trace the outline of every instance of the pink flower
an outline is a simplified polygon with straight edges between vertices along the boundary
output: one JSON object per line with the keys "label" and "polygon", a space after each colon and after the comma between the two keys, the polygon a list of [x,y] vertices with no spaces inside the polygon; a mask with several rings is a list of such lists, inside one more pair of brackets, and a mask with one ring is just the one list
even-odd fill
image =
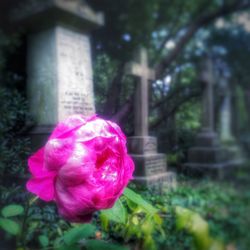
{"label": "pink flower", "polygon": [[75,222],[86,222],[90,220],[93,212],[103,209],[111,208],[122,193],[132,176],[134,169],[134,164],[127,153],[126,144],[126,139],[119,126],[112,122],[101,119],[95,116],[89,117],[84,117],[80,115],[73,115],[57,125],[45,146],[39,150],[33,155],[28,160],[29,169],[32,174],[32,178],[27,183],[27,189],[45,201],[55,201],[58,207],[59,213],[66,219]]}

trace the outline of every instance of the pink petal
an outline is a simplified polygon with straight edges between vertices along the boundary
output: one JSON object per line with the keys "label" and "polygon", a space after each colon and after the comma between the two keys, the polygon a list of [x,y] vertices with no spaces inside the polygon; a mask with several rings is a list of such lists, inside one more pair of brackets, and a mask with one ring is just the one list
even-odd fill
{"label": "pink petal", "polygon": [[73,135],[76,130],[80,128],[84,125],[89,121],[93,119],[95,119],[96,115],[91,116],[89,117],[85,117],[81,115],[77,114],[79,115],[73,115],[69,117],[63,121],[59,123],[53,131],[49,139],[58,138],[66,138]]}
{"label": "pink petal", "polygon": [[74,146],[74,141],[72,137],[65,139],[50,139],[47,143],[45,147],[45,152],[44,156],[45,160],[45,166],[47,170],[58,170],[65,164],[72,153]]}
{"label": "pink petal", "polygon": [[29,157],[28,162],[29,170],[32,174],[32,175],[36,176],[40,176],[44,174],[44,147],[40,149],[36,152],[36,153]]}
{"label": "pink petal", "polygon": [[54,199],[54,182],[55,174],[53,173],[49,174],[49,175],[41,177],[36,177],[29,180],[26,185],[27,190],[35,194],[40,198],[45,201],[50,201]]}

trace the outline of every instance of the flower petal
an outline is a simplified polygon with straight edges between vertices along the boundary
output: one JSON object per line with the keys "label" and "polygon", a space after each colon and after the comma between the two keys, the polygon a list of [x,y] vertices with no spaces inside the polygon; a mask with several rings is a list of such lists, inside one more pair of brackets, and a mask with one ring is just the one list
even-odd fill
{"label": "flower petal", "polygon": [[40,198],[45,201],[50,201],[54,199],[54,185],[55,173],[51,173],[46,176],[40,177],[36,177],[29,180],[26,185],[27,190],[35,194]]}

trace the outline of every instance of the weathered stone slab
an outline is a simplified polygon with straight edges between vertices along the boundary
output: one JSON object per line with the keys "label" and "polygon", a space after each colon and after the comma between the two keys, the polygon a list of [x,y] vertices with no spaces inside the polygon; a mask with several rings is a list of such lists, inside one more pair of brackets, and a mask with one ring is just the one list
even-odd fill
{"label": "weathered stone slab", "polygon": [[15,5],[15,8],[10,11],[9,16],[9,22],[15,22],[16,26],[28,28],[30,30],[35,30],[45,28],[47,28],[52,25],[56,25],[59,23],[65,23],[72,27],[79,28],[85,30],[92,29],[104,24],[104,17],[102,13],[97,13],[92,10],[87,4],[80,0],[23,0]]}
{"label": "weathered stone slab", "polygon": [[57,75],[59,92],[58,99],[58,120],[60,121],[64,119],[69,115],[74,114],[82,114],[87,116],[95,113],[93,82],[93,78],[91,56],[90,41],[89,36],[73,31],[61,27],[57,27],[57,54],[58,68]]}
{"label": "weathered stone slab", "polygon": [[128,151],[134,154],[141,154],[156,153],[157,151],[157,139],[156,137],[146,136],[134,136],[128,138]]}
{"label": "weathered stone slab", "polygon": [[56,50],[56,33],[54,29],[49,29],[49,30],[38,33],[40,34],[30,35],[28,42],[27,69],[27,95],[28,97],[30,110],[37,124],[42,125],[51,125],[56,124],[57,120],[57,101],[58,91],[55,72],[57,67]]}
{"label": "weathered stone slab", "polygon": [[166,172],[167,168],[166,161],[166,157],[164,154],[160,154],[156,153],[156,154],[137,155],[133,154],[131,155],[135,163],[136,167],[134,174],[136,176],[150,176],[155,175]]}
{"label": "weathered stone slab", "polygon": [[77,113],[85,115],[95,114],[93,87],[92,68],[89,36],[87,35],[58,26],[57,26],[30,37],[29,43],[28,62],[28,96],[32,114],[39,125],[52,125],[66,118],[68,115]]}
{"label": "weathered stone slab", "polygon": [[134,182],[137,184],[144,186],[146,186],[153,189],[161,190],[161,192],[164,188],[168,188],[174,189],[177,187],[177,183],[176,174],[173,172],[169,171],[167,172],[151,176],[139,176],[135,177]]}
{"label": "weathered stone slab", "polygon": [[224,162],[216,163],[186,163],[184,166],[184,172],[189,175],[196,177],[210,176],[211,177],[221,179],[230,178],[234,175],[236,170],[239,169],[242,163],[242,160],[229,160]]}
{"label": "weathered stone slab", "polygon": [[203,147],[218,147],[220,145],[218,137],[216,133],[212,131],[207,131],[203,129],[200,133],[199,132],[196,138],[196,142],[195,144],[200,146]]}
{"label": "weathered stone slab", "polygon": [[219,163],[225,161],[227,158],[227,153],[225,149],[226,148],[218,147],[194,147],[190,149],[188,153],[188,159],[192,162],[197,163],[195,162],[204,163]]}
{"label": "weathered stone slab", "polygon": [[35,122],[35,126],[29,133],[32,143],[34,149],[47,139],[52,128],[60,121],[72,114],[80,114],[88,116],[95,113],[93,85],[93,77],[91,56],[90,31],[99,26],[104,24],[103,15],[92,10],[85,1],[77,0],[23,0],[15,5],[6,12],[6,21],[11,29],[17,30],[21,28],[25,32],[28,39],[27,48],[27,93],[30,110],[34,117]]}

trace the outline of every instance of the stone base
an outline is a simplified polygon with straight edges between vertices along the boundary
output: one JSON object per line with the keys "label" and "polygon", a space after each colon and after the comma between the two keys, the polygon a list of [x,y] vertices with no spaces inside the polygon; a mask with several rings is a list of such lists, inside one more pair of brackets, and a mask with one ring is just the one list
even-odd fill
{"label": "stone base", "polygon": [[139,155],[131,155],[135,163],[136,168],[135,169],[133,182],[139,185],[150,188],[156,189],[158,191],[162,191],[164,187],[165,188],[175,188],[177,184],[176,178],[176,174],[173,172],[167,172],[166,154],[162,154],[156,153],[157,154]]}
{"label": "stone base", "polygon": [[233,145],[224,147],[226,148],[227,155],[227,159],[230,160],[234,160],[238,159],[237,160],[242,162],[242,164],[244,164],[245,160],[244,158],[242,149],[236,144]]}
{"label": "stone base", "polygon": [[200,147],[218,147],[220,145],[217,133],[213,132],[215,131],[206,130],[208,129],[204,129],[199,133],[198,134],[196,138],[196,143],[194,144]]}
{"label": "stone base", "polygon": [[196,141],[196,146],[192,148],[188,151],[188,163],[184,164],[184,172],[189,175],[196,176],[209,176],[221,178],[225,178],[233,175],[235,170],[239,168],[243,164],[244,160],[240,155],[240,149],[236,146],[220,146],[217,134],[215,132],[202,130],[197,136]]}
{"label": "stone base", "polygon": [[136,176],[133,181],[135,183],[139,185],[145,186],[149,188],[160,190],[162,191],[165,188],[171,189],[175,189],[177,185],[176,174],[173,172],[166,172],[164,173],[159,174],[152,176],[144,177],[140,176]]}
{"label": "stone base", "polygon": [[184,164],[184,173],[190,176],[197,177],[205,177],[207,176],[220,179],[230,178],[230,177],[234,176],[235,172],[239,169],[244,161],[241,159],[238,160],[235,160],[227,161],[219,163],[212,163],[208,164],[202,163],[188,163]]}
{"label": "stone base", "polygon": [[157,151],[157,139],[156,137],[146,136],[133,136],[127,138],[128,144],[128,151],[134,154],[143,154],[156,153]]}
{"label": "stone base", "polygon": [[219,147],[192,147],[188,152],[188,158],[189,162],[195,163],[206,164],[211,164],[218,163],[226,161],[227,152],[225,148]]}
{"label": "stone base", "polygon": [[166,155],[164,154],[155,153],[157,154],[139,155],[131,154],[131,156],[133,159],[135,163],[136,168],[135,169],[134,175],[137,177],[153,176],[156,175],[161,174],[166,172],[167,168],[166,159]]}

